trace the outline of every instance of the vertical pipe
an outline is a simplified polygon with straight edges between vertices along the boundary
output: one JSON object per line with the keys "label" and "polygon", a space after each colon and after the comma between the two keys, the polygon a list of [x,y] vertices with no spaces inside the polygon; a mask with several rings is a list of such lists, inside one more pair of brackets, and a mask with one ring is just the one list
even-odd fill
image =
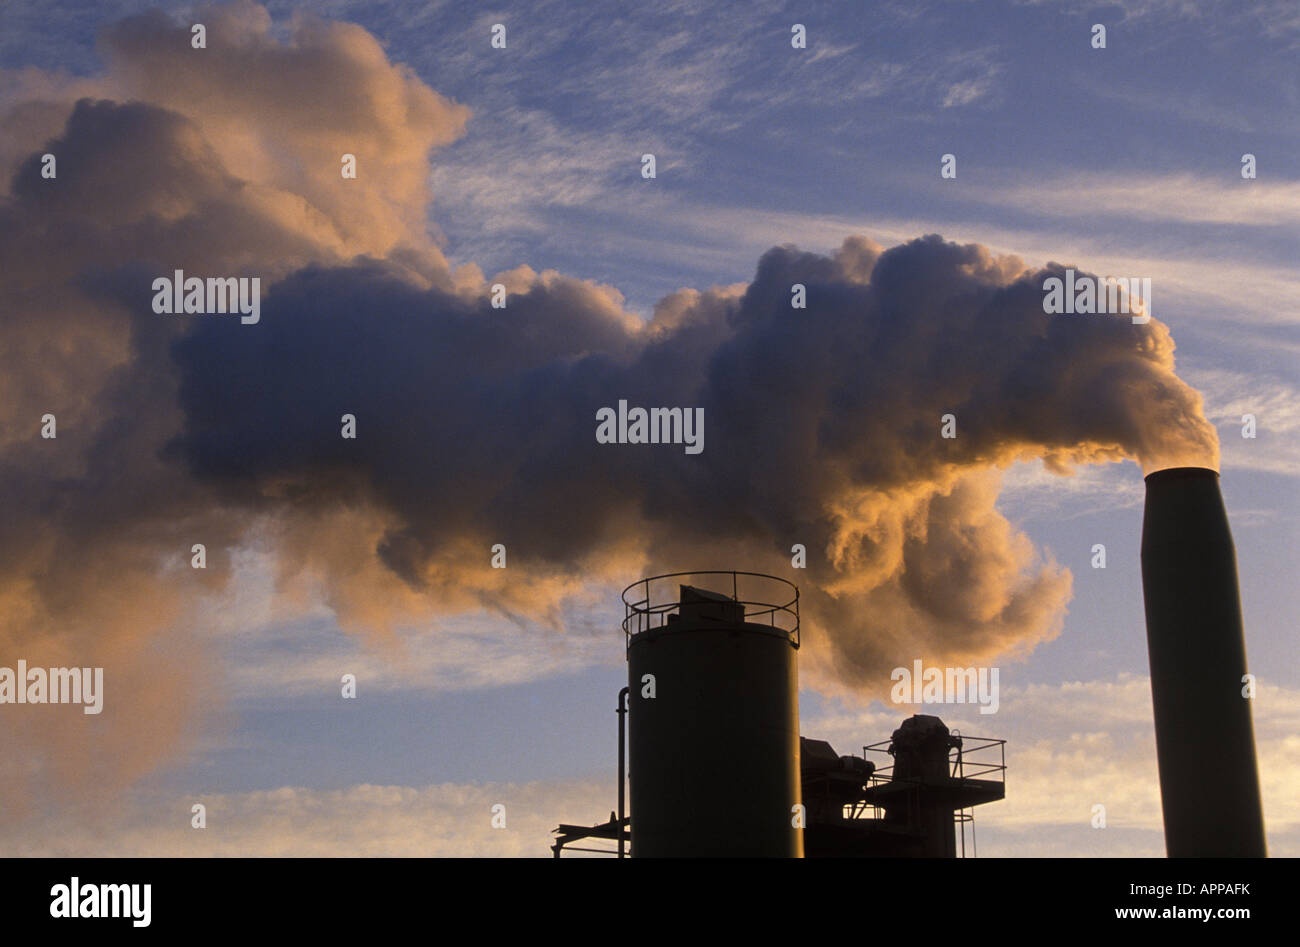
{"label": "vertical pipe", "polygon": [[625,810],[625,786],[626,782],[625,755],[625,728],[629,687],[625,686],[619,691],[617,713],[619,718],[618,723],[618,858],[623,859],[625,855],[624,830]]}
{"label": "vertical pipe", "polygon": [[1167,854],[1171,857],[1265,857],[1266,851],[1250,702],[1243,694],[1243,678],[1247,670],[1234,547],[1215,470],[1182,466],[1147,475],[1141,558],[1156,741]]}

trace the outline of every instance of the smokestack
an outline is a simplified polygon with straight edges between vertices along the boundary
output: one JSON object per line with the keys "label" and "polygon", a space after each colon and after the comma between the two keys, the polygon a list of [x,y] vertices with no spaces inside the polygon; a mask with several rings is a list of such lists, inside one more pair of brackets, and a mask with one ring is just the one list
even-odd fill
{"label": "smokestack", "polygon": [[1247,671],[1234,548],[1215,470],[1198,467],[1177,467],[1158,471],[1146,477],[1147,491],[1141,557],[1156,740],[1167,853],[1169,857],[1265,857],[1266,851],[1250,703],[1242,694]]}

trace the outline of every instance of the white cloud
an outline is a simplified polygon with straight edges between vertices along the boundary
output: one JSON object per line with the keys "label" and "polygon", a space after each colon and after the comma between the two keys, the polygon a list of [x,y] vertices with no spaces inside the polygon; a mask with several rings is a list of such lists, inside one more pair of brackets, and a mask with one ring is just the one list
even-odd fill
{"label": "white cloud", "polygon": [[[562,822],[584,825],[605,821],[616,798],[615,786],[576,781],[497,784],[437,784],[418,787],[358,785],[339,790],[316,790],[297,787],[229,794],[133,798],[120,807],[109,807],[77,817],[32,821],[7,829],[0,842],[9,856],[115,857],[548,857],[552,830]],[[207,828],[191,828],[193,804],[205,805]],[[492,827],[493,805],[505,805],[505,828]]]}
{"label": "white cloud", "polygon": [[618,602],[619,589],[596,581],[584,588],[580,599],[569,603],[563,634],[531,623],[522,628],[489,611],[444,617],[433,625],[402,628],[400,636],[381,642],[342,631],[331,611],[317,604],[288,622],[276,619],[285,604],[277,599],[273,579],[273,562],[265,553],[247,549],[237,552],[230,592],[204,601],[194,619],[217,646],[227,648],[226,694],[236,697],[281,699],[307,695],[337,694],[342,673],[354,674],[368,692],[421,692],[431,694],[515,685],[553,677],[585,667],[622,663],[625,643],[616,629],[620,611],[608,604]]}
{"label": "white cloud", "polygon": [[1063,476],[1050,472],[1040,460],[1014,464],[1004,475],[998,505],[1009,517],[1019,521],[1028,518],[1048,518],[1055,523],[1083,516],[1141,507],[1145,494],[1141,470],[1132,462],[1078,467],[1072,476]]}
{"label": "white cloud", "polygon": [[[1195,365],[1185,367],[1179,374],[1204,394],[1207,417],[1219,428],[1224,469],[1245,469],[1291,477],[1300,474],[1300,388],[1289,382],[1258,372],[1253,374]],[[1242,438],[1243,417],[1252,413],[1256,419],[1256,437]]]}
{"label": "white cloud", "polygon": [[1256,180],[1241,180],[1238,165],[1230,163],[1219,176],[1185,173],[1156,175],[1124,173],[1081,173],[1029,183],[1018,180],[1014,187],[1002,185],[970,185],[970,194],[991,203],[1060,217],[1085,218],[1110,217],[1141,220],[1240,225],[1245,227],[1290,226],[1300,225],[1300,181],[1274,178],[1270,175]]}
{"label": "white cloud", "polygon": [[[9,855],[99,857],[320,856],[547,857],[553,829],[560,823],[593,824],[606,820],[617,796],[612,783],[574,780],[405,786],[356,785],[334,790],[289,787],[243,793],[136,795],[82,812],[26,820],[5,827],[0,844]],[[1148,680],[1122,674],[1114,679],[1004,689],[1001,712],[986,718],[966,708],[939,708],[946,722],[969,736],[996,736],[1007,740],[1007,798],[977,811],[976,828],[981,857],[1071,855],[1099,857],[1164,855]],[[1277,857],[1300,854],[1300,690],[1261,684],[1255,716],[1270,853]],[[908,713],[874,704],[863,709],[831,704],[824,711],[803,717],[803,734],[830,741],[839,753],[860,753],[862,744],[884,740]],[[206,805],[208,828],[190,828],[192,804]],[[492,805],[506,806],[506,829],[491,828]],[[1093,805],[1105,805],[1107,828],[1092,829]]]}

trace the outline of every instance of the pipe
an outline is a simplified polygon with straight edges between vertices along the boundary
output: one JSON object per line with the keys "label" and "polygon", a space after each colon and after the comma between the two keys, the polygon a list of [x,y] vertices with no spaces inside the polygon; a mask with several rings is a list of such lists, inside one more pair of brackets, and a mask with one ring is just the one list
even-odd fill
{"label": "pipe", "polygon": [[625,686],[619,692],[616,711],[619,715],[618,732],[618,858],[625,858],[624,826],[625,814],[625,788],[626,784],[625,767],[625,760],[627,700],[630,692],[629,687]]}
{"label": "pipe", "polygon": [[1235,553],[1216,470],[1181,466],[1147,475],[1141,562],[1157,753],[1167,854],[1171,857],[1266,857],[1266,848],[1250,702],[1244,695],[1244,676],[1247,671]]}

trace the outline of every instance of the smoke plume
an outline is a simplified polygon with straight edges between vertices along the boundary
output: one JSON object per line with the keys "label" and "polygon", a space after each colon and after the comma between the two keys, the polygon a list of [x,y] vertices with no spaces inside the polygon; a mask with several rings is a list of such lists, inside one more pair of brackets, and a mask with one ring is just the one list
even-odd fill
{"label": "smoke plume", "polygon": [[[207,12],[209,55],[188,57],[188,28],[155,13],[122,21],[103,36],[108,73],[95,81],[18,76],[0,111],[8,185],[0,207],[0,303],[5,313],[0,396],[0,659],[105,668],[111,690],[102,720],[49,714],[0,733],[0,753],[30,761],[0,776],[5,802],[41,786],[134,777],[183,744],[212,656],[189,625],[196,603],[229,593],[230,554],[255,539],[273,550],[284,602],[326,601],[344,628],[392,638],[407,624],[458,611],[528,612],[558,622],[561,603],[589,582],[700,567],[788,573],[804,589],[805,666],[820,686],[881,694],[890,669],[915,659],[963,663],[1026,650],[1060,630],[1071,578],[996,510],[1001,469],[1036,457],[1064,476],[1073,466],[1133,459],[1150,468],[1188,463],[1217,466],[1217,442],[1195,392],[1176,377],[1168,327],[1117,316],[1047,316],[1042,281],[1063,272],[929,235],[889,249],[856,235],[828,256],[779,246],[763,254],[748,285],[673,292],[646,322],[625,310],[615,288],[525,266],[487,278],[474,266],[451,269],[426,226],[429,152],[464,133],[469,112],[422,85],[360,28],[298,19],[285,43],[271,37],[266,11],[244,2]],[[262,320],[154,314],[150,280],[178,269],[197,275],[261,276]],[[623,400],[634,406],[703,408],[705,449],[596,442],[597,411]],[[208,570],[187,567],[192,542],[208,545]],[[341,154],[354,153],[364,174],[340,181]],[[794,543],[808,548],[807,572],[788,569]],[[507,546],[508,569],[489,568],[490,546]],[[43,414],[58,416],[57,439],[39,437]],[[58,178],[41,177],[43,153],[58,156]],[[356,416],[357,438],[340,438],[341,415]],[[807,309],[791,308],[793,284],[806,286]],[[491,284],[507,287],[506,308],[491,306]],[[956,437],[940,436],[944,415],[954,416]]]}

